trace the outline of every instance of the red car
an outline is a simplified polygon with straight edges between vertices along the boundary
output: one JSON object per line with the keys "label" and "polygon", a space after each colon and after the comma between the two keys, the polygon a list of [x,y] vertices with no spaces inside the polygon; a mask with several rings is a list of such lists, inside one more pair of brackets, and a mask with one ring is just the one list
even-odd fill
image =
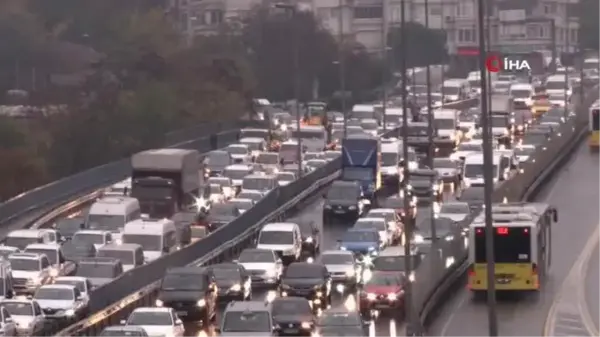
{"label": "red car", "polygon": [[404,313],[404,291],[403,289],[406,279],[403,274],[399,272],[379,271],[373,271],[364,285],[360,295],[360,306],[361,314],[365,317],[370,317],[373,311],[377,311],[383,314],[390,314],[396,316],[402,316]]}

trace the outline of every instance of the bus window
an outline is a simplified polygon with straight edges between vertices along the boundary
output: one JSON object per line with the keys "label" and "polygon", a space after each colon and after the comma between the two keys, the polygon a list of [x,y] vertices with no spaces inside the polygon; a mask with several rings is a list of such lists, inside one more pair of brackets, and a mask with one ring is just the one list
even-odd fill
{"label": "bus window", "polygon": [[599,115],[600,109],[594,109],[592,112],[592,125],[593,131],[598,131],[600,128],[600,117]]}
{"label": "bus window", "polygon": [[[496,263],[530,263],[532,258],[531,253],[531,246],[530,233],[531,229],[528,227],[499,227],[494,229],[494,254]],[[477,228],[475,234],[475,263],[486,263],[486,246],[485,229]]]}

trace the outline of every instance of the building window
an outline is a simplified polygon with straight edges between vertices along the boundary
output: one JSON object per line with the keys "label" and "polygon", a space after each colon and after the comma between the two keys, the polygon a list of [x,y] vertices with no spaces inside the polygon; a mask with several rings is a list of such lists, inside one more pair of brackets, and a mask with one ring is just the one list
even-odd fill
{"label": "building window", "polygon": [[442,15],[442,7],[439,5],[431,5],[429,9],[429,13],[430,15],[434,15],[438,16]]}
{"label": "building window", "polygon": [[458,32],[458,41],[461,42],[474,42],[475,40],[475,31],[472,29],[459,29]]}
{"label": "building window", "polygon": [[557,4],[555,3],[548,3],[544,4],[544,13],[547,14],[556,14],[557,10]]}
{"label": "building window", "polygon": [[224,15],[222,10],[207,10],[204,12],[203,19],[205,20],[201,20],[201,24],[212,25],[217,25],[222,23],[223,21]]}
{"label": "building window", "polygon": [[379,19],[383,17],[383,9],[380,5],[376,7],[355,7],[354,10],[354,18],[357,19]]}
{"label": "building window", "polygon": [[456,15],[459,17],[473,17],[474,15],[474,10],[473,3],[469,1],[470,2],[466,2],[460,1],[459,2],[456,8]]}
{"label": "building window", "polygon": [[330,8],[320,8],[316,11],[318,11],[318,15],[321,20],[328,20],[331,18],[332,14],[332,12]]}
{"label": "building window", "polygon": [[574,29],[570,30],[570,41],[573,43],[577,43],[578,39],[578,31],[577,29]]}

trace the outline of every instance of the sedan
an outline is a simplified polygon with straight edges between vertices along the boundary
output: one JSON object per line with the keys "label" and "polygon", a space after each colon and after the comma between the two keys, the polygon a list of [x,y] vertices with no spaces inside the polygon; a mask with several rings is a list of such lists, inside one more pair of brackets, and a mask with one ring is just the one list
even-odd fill
{"label": "sedan", "polygon": [[468,202],[447,202],[442,204],[439,208],[438,216],[442,218],[449,218],[457,222],[461,222],[465,220],[469,216],[471,212]]}

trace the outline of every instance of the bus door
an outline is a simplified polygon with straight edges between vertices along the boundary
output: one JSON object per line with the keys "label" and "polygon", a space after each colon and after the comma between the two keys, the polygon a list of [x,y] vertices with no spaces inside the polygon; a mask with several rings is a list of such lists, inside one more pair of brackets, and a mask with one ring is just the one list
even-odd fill
{"label": "bus door", "polygon": [[600,107],[593,107],[590,111],[591,116],[590,117],[590,133],[589,144],[590,148],[597,150],[600,146],[600,130],[599,132],[600,126]]}

